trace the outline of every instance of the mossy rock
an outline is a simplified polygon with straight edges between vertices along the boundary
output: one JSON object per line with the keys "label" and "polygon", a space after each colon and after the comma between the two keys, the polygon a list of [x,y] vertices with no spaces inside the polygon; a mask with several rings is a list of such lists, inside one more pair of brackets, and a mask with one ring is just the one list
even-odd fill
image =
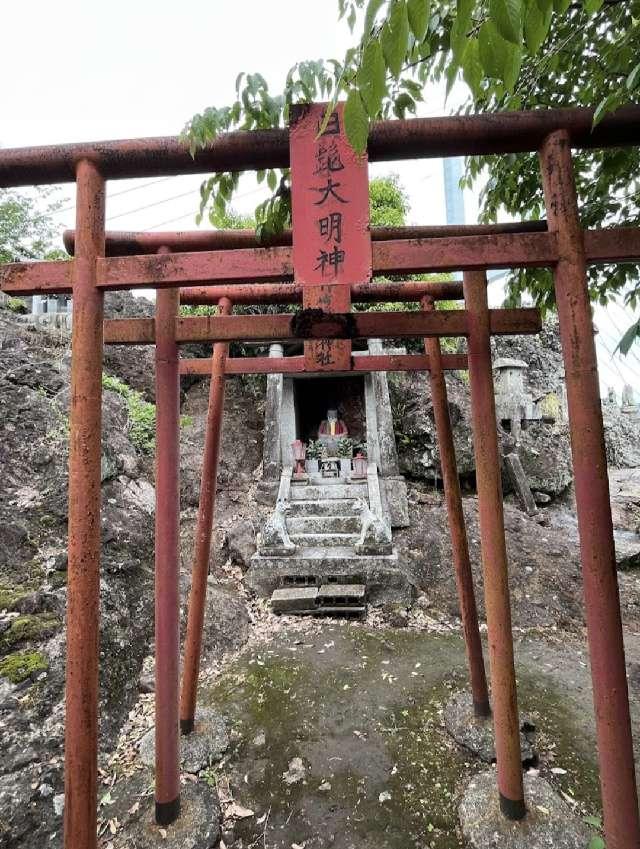
{"label": "mossy rock", "polygon": [[36,674],[47,670],[49,666],[46,656],[42,652],[23,650],[12,653],[0,660],[0,677],[6,678],[14,684],[18,684],[26,680]]}
{"label": "mossy rock", "polygon": [[61,625],[60,619],[54,614],[47,613],[43,614],[26,614],[13,619],[9,628],[0,639],[0,647],[7,649],[26,641],[36,641],[44,639],[52,635]]}
{"label": "mossy rock", "polygon": [[21,600],[32,593],[34,588],[25,585],[13,587],[4,584],[0,584],[0,610],[5,610],[12,611],[16,610]]}

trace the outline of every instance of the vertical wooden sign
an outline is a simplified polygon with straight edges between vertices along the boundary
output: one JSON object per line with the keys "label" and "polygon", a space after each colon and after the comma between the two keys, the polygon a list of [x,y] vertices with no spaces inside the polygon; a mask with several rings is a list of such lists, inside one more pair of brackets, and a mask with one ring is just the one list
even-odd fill
{"label": "vertical wooden sign", "polygon": [[[324,131],[319,135],[326,107],[323,103],[293,107],[290,134],[290,161],[291,169],[294,278],[303,288],[303,308],[319,308],[328,313],[343,313],[351,310],[350,284],[367,282],[371,279],[372,265],[369,220],[368,165],[366,154],[358,158],[348,143],[343,126],[343,104],[338,104],[331,116]],[[347,340],[321,340],[305,342],[305,371],[337,371],[350,369],[351,342]]]}

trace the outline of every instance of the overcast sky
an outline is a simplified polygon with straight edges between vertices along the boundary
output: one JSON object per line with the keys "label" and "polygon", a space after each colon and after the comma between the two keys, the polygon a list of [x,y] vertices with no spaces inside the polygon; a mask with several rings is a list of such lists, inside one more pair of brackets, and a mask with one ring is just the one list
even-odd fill
{"label": "overcast sky", "polygon": [[[236,76],[241,71],[261,71],[275,92],[280,92],[288,68],[301,59],[342,57],[351,40],[346,24],[337,22],[337,0],[181,0],[113,0],[107,3],[94,0],[22,0],[18,3],[5,0],[0,16],[3,37],[0,58],[0,146],[9,147],[81,141],[178,134],[188,119],[208,105],[223,105],[232,101]],[[109,229],[193,229],[200,176],[146,180],[113,181],[108,184],[107,220]],[[413,162],[372,164],[371,175],[397,172],[411,199],[410,222],[433,225],[445,221],[442,165],[438,159]],[[629,362],[605,353],[600,342],[602,387],[637,381]],[[252,176],[243,180],[235,207],[249,213],[263,197]],[[58,217],[61,228],[74,224],[74,198],[70,186],[60,188],[63,209]],[[420,115],[444,114],[446,110],[440,90],[429,92]],[[610,318],[598,313],[598,321],[610,351],[619,337]],[[476,221],[477,205],[475,194],[465,192],[467,223]],[[630,321],[623,311],[618,311],[614,321],[624,328]]]}

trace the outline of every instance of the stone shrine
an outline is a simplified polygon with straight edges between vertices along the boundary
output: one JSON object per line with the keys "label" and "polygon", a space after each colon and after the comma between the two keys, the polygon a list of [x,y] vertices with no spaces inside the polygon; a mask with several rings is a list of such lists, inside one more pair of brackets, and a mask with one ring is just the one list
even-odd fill
{"label": "stone shrine", "polygon": [[[267,375],[263,467],[260,500],[275,507],[267,523],[270,529],[284,521],[285,533],[275,549],[259,545],[246,580],[259,595],[272,596],[273,609],[292,612],[364,612],[366,600],[374,604],[386,601],[410,602],[412,588],[398,568],[398,557],[392,546],[392,529],[409,525],[406,484],[399,470],[387,376],[383,371],[359,375],[332,373]],[[296,479],[292,446],[304,442],[307,452],[305,480]],[[367,350],[353,351],[354,357],[382,354],[382,340],[370,339]],[[270,346],[271,357],[284,356],[282,345]]]}

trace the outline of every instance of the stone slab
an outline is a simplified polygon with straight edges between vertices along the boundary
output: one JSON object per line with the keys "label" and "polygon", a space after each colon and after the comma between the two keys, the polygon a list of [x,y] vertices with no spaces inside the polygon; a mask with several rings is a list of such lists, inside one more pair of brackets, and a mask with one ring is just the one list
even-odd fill
{"label": "stone slab", "polygon": [[[196,774],[221,759],[229,744],[227,725],[223,717],[211,709],[198,708],[196,712],[194,729],[192,733],[180,736],[180,760],[181,768],[184,772]],[[152,728],[141,740],[139,749],[140,757],[145,766],[153,769],[155,765],[155,728]]]}
{"label": "stone slab", "polygon": [[359,534],[361,526],[360,517],[355,514],[351,516],[345,515],[330,516],[316,515],[299,516],[292,518],[287,517],[287,530],[291,536],[302,534]]}
{"label": "stone slab", "polygon": [[319,500],[317,499],[297,499],[290,502],[290,510],[288,516],[288,524],[295,518],[311,517],[315,518],[324,517],[354,517],[359,516],[356,510],[356,498],[344,498],[342,499]]}
{"label": "stone slab", "polygon": [[272,594],[271,599],[272,608],[274,612],[292,612],[301,610],[308,611],[316,606],[318,595],[318,588],[300,586],[276,589]]}
{"label": "stone slab", "polygon": [[295,545],[302,547],[320,547],[329,548],[354,546],[359,538],[359,533],[310,533],[308,532],[300,534],[292,533],[289,528],[290,538]]}
{"label": "stone slab", "polygon": [[410,524],[408,505],[407,488],[404,478],[400,477],[392,477],[380,478],[380,486],[383,493],[384,506],[389,517],[390,523],[392,528],[397,528],[408,527]]}
{"label": "stone slab", "polygon": [[537,512],[536,503],[532,494],[528,480],[518,454],[514,453],[509,453],[504,456],[504,463],[510,480],[515,490],[522,507],[528,516],[534,516]]}
{"label": "stone slab", "polygon": [[338,597],[348,599],[355,602],[364,601],[366,594],[366,589],[364,585],[360,584],[329,583],[321,586],[318,592],[319,602],[324,603],[326,599],[333,599]]}
{"label": "stone slab", "polygon": [[340,483],[337,478],[335,483],[327,482],[321,485],[300,485],[292,489],[290,495],[291,501],[300,500],[318,500],[368,498],[368,489],[366,484],[348,484]]}
{"label": "stone slab", "polygon": [[181,812],[179,818],[172,824],[162,829],[155,824],[155,804],[153,795],[146,797],[142,802],[137,819],[126,824],[126,844],[119,844],[124,849],[152,849],[157,846],[166,849],[213,849],[219,845],[221,812],[216,790],[204,783],[189,783],[181,787]]}
{"label": "stone slab", "polygon": [[567,806],[547,781],[538,776],[524,775],[524,789],[527,808],[525,819],[516,822],[506,819],[500,811],[497,784],[496,771],[492,769],[474,777],[465,790],[459,808],[460,821],[463,834],[472,849],[551,849],[587,849],[591,835],[587,827]]}
{"label": "stone slab", "polygon": [[[493,723],[491,718],[479,718],[475,716],[473,706],[471,694],[467,692],[458,692],[453,695],[444,707],[444,722],[446,730],[456,742],[487,763],[494,763],[496,759],[494,743]],[[536,757],[531,741],[532,731],[521,732],[520,737],[522,761],[526,765],[534,764]],[[533,728],[531,724],[523,721],[521,716],[522,727],[526,729]]]}

